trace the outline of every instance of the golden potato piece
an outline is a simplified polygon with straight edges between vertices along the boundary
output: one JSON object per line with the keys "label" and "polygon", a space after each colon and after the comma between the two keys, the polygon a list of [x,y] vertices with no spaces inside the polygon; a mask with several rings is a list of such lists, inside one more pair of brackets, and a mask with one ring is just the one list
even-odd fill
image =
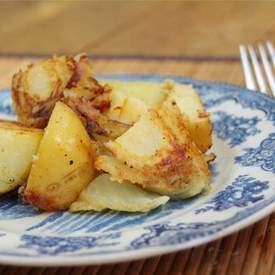
{"label": "golden potato piece", "polygon": [[39,128],[43,128],[46,126],[52,111],[57,101],[62,101],[69,105],[68,102],[75,99],[86,100],[87,108],[91,107],[102,112],[108,109],[110,104],[108,90],[103,88],[92,76],[90,63],[86,54],[81,54],[75,57],[65,56],[55,57],[29,65],[24,71],[20,71],[13,76],[12,85],[12,98],[16,113],[19,120],[26,125]]}
{"label": "golden potato piece", "polygon": [[186,121],[176,106],[167,101],[158,109],[152,109],[143,115],[137,123],[126,132],[115,140],[105,144],[106,148],[112,153],[112,156],[100,156],[96,162],[96,167],[110,173],[112,178],[120,182],[127,180],[141,185],[147,189],[176,198],[183,198],[195,195],[208,188],[210,178],[210,174],[206,160],[204,156],[192,140],[186,127]]}
{"label": "golden potato piece", "polygon": [[[206,112],[201,100],[194,88],[190,85],[179,84],[169,80],[162,83],[154,83],[138,81],[106,81],[112,89],[111,103],[114,107],[109,110],[108,115],[113,119],[127,123],[132,124],[138,120],[140,114],[144,113],[146,109],[158,106],[159,105],[168,98],[178,106],[182,114],[186,115],[186,126],[192,138],[202,152],[206,152],[212,145],[212,127],[209,113]],[[122,111],[127,98],[133,98],[141,101],[146,104],[143,106],[138,102],[132,101],[130,105]],[[121,114],[123,111],[123,117]]]}
{"label": "golden potato piece", "polygon": [[12,83],[12,94],[13,104],[19,121],[29,126],[42,128],[46,125],[55,103],[57,101],[61,98],[64,89],[73,75],[76,68],[76,63],[72,57],[62,56],[38,62],[38,63],[29,65],[27,69],[23,71],[20,71],[13,76]]}
{"label": "golden potato piece", "polygon": [[41,138],[44,131],[36,129],[28,128],[18,123],[9,121],[4,121],[0,120],[0,195],[12,190],[13,190],[24,182],[27,178],[31,167],[32,159],[36,152]]}
{"label": "golden potato piece", "polygon": [[26,187],[23,194],[25,201],[39,208],[46,210],[60,210],[67,209],[85,187],[95,176],[94,162],[96,151],[95,146],[90,139],[83,125],[75,113],[63,103],[57,102],[53,111],[37,152],[37,157],[32,166]]}
{"label": "golden potato piece", "polygon": [[165,98],[167,94],[167,87],[159,83],[138,81],[123,81],[109,80],[111,81],[105,80],[107,81],[100,81],[101,84],[108,84],[112,89],[112,93],[119,93],[124,94],[127,98],[128,96],[138,98],[149,106],[155,106],[162,102]]}
{"label": "golden potato piece", "polygon": [[118,160],[112,156],[110,155],[102,154],[95,160],[95,165],[98,170],[108,171],[113,181],[117,181],[121,183],[125,181],[129,181],[133,183],[141,183],[146,181],[146,175],[143,175],[141,171],[132,167],[130,167],[126,164],[121,161]]}
{"label": "golden potato piece", "polygon": [[137,212],[147,212],[164,204],[170,199],[166,196],[161,196],[157,194],[151,193],[129,182],[125,182],[121,183],[110,180],[110,175],[106,174],[101,174],[90,183],[81,193],[77,200],[71,205],[69,210],[72,212],[93,210],[96,211],[101,211],[105,209],[109,209],[118,211]]}
{"label": "golden potato piece", "polygon": [[137,98],[128,96],[130,97],[128,97],[126,98],[120,112],[119,119],[120,122],[132,125],[133,124],[140,118],[140,116],[148,110],[148,107],[145,102]]}
{"label": "golden potato piece", "polygon": [[161,156],[157,156],[158,151],[163,150],[163,151],[171,149],[171,147],[167,138],[169,134],[167,130],[163,126],[162,122],[159,118],[158,113],[154,110],[150,110],[143,115],[138,122],[137,122],[127,131],[122,135],[116,139],[105,144],[105,145],[114,155],[118,160],[125,161],[130,165],[136,168],[143,168],[145,164],[158,161]]}
{"label": "golden potato piece", "polygon": [[183,114],[188,118],[186,126],[190,133],[191,137],[202,152],[206,152],[210,148],[212,144],[212,126],[210,118],[210,114],[206,112],[204,107],[198,94],[191,85],[184,85],[176,83],[169,83],[171,92],[168,99],[175,103]]}
{"label": "golden potato piece", "polygon": [[[168,196],[175,199],[182,199],[192,197],[204,191],[209,191],[209,179],[207,174],[203,175],[200,173],[199,175],[195,175],[191,178],[189,182],[185,184],[183,182],[180,187],[178,186],[173,186],[173,184],[167,184],[164,182],[156,182],[150,185],[142,185],[147,190]],[[112,175],[111,179],[115,181],[122,182],[126,179],[131,182],[140,183],[148,182],[148,174],[144,175],[141,171],[134,168],[130,168],[122,162],[117,160],[113,156],[101,155],[96,161],[96,167],[100,167],[102,170],[107,171]]]}

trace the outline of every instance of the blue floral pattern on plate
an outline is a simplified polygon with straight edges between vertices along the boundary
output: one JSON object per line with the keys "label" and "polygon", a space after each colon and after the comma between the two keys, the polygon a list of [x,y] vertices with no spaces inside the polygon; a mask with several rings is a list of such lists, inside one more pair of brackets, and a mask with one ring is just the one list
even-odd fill
{"label": "blue floral pattern on plate", "polygon": [[167,204],[148,213],[136,213],[138,214],[110,211],[106,211],[102,213],[94,212],[76,214],[72,214],[67,212],[58,212],[50,215],[40,222],[26,229],[26,231],[33,231],[38,229],[42,231],[48,231],[61,234],[70,234],[76,232],[84,232],[88,233],[91,232],[121,230],[126,228],[128,229],[144,223],[152,222],[172,214],[177,211],[181,211],[198,198],[181,201],[171,201]]}
{"label": "blue floral pattern on plate", "polygon": [[244,166],[259,166],[264,170],[270,172],[275,173],[275,132],[273,133],[272,133],[260,143],[259,147],[255,148],[246,148],[244,149],[245,153],[242,155],[235,158],[236,163],[238,163]]}
{"label": "blue floral pattern on plate", "polygon": [[[244,224],[255,222],[275,209],[275,187],[272,183],[274,175],[274,145],[275,105],[274,100],[266,96],[235,86],[227,84],[202,82],[175,76],[127,75],[109,75],[102,78],[134,81],[138,80],[159,82],[169,78],[181,83],[192,84],[198,91],[206,107],[213,117],[215,134],[213,151],[217,154],[217,159],[212,165],[212,190],[209,194],[200,196],[184,201],[172,201],[168,204],[147,214],[128,214],[109,211],[98,213],[71,214],[67,212],[49,213],[42,213],[32,207],[22,204],[12,197],[0,198],[0,236],[1,240],[0,253],[0,262],[17,263],[21,261],[28,264],[39,263],[44,265],[57,264],[82,264],[112,261],[113,257],[120,260],[132,259],[138,255],[152,255],[172,251],[179,248],[184,248],[214,239],[217,235],[221,236],[242,228]],[[0,116],[12,118],[14,114],[12,109],[9,91],[0,92]],[[238,107],[236,111],[234,106]]]}
{"label": "blue floral pattern on plate", "polygon": [[227,227],[233,225],[243,219],[248,217],[256,210],[258,210],[266,206],[266,203],[275,202],[274,198],[271,200],[267,200],[267,202],[258,203],[256,206],[248,208],[244,211],[240,211],[230,218],[222,221],[205,222],[189,223],[178,223],[174,225],[169,223],[159,224],[154,225],[146,227],[146,232],[142,235],[134,240],[131,244],[132,249],[136,249],[151,246],[165,246],[173,244],[185,243],[193,239],[202,238],[214,234]]}
{"label": "blue floral pattern on plate", "polygon": [[214,113],[215,119],[213,125],[214,131],[219,138],[223,140],[229,140],[229,145],[232,147],[239,145],[245,141],[249,136],[254,136],[261,131],[256,127],[257,123],[261,120],[257,117],[249,118],[239,117],[234,115],[228,114],[223,111],[219,111]]}
{"label": "blue floral pattern on plate", "polygon": [[263,192],[268,189],[269,182],[265,181],[260,181],[252,177],[248,177],[247,175],[240,175],[235,179],[231,185],[226,186],[224,190],[220,191],[214,198],[209,201],[205,203],[205,206],[196,210],[195,213],[198,214],[203,212],[214,211],[223,211],[228,209],[234,206],[239,208],[249,206],[247,205],[252,204],[264,199]]}
{"label": "blue floral pattern on plate", "polygon": [[112,246],[117,245],[117,240],[120,236],[119,232],[115,233],[102,235],[95,237],[52,237],[46,236],[40,237],[42,236],[23,235],[21,239],[22,243],[18,248],[30,249],[34,249],[38,255],[45,255],[45,254],[54,256],[62,253],[66,253],[71,252],[78,251],[82,249],[86,249],[93,248],[97,246],[104,247],[108,247]]}

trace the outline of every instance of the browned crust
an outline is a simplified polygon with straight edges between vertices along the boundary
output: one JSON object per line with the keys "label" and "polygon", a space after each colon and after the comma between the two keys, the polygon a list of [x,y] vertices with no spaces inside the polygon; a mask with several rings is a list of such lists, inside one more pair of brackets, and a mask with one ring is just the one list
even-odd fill
{"label": "browned crust", "polygon": [[[107,149],[111,150],[112,155],[122,164],[124,164],[126,171],[132,170],[137,172],[139,176],[135,178],[132,177],[132,173],[128,172],[130,179],[124,171],[123,166],[115,169],[118,171],[112,171],[116,174],[115,179],[122,177],[118,180],[123,180],[127,179],[141,185],[145,188],[153,188],[157,186],[166,186],[167,189],[179,190],[190,183],[195,176],[202,176],[209,179],[210,173],[206,160],[201,152],[192,140],[186,127],[186,122],[184,118],[177,113],[177,109],[173,111],[169,109],[171,107],[162,107],[157,110],[149,110],[156,119],[164,131],[166,140],[169,141],[170,149],[159,149],[152,157],[152,162],[143,161],[141,165],[135,156],[130,156],[129,163],[122,157],[118,148],[113,151],[112,146],[107,145]],[[172,108],[176,108],[173,104]]]}
{"label": "browned crust", "polygon": [[[36,65],[30,64],[25,71],[21,70],[12,77],[12,97],[14,108],[20,122],[25,125],[38,128],[43,128],[47,125],[48,121],[56,102],[61,100],[70,106],[79,114],[83,113],[83,107],[81,112],[80,108],[76,108],[76,104],[70,102],[70,98],[68,99],[64,97],[64,89],[75,89],[80,92],[74,94],[79,98],[77,99],[85,98],[81,93],[82,90],[89,94],[89,100],[85,100],[86,108],[92,108],[97,110],[101,113],[106,112],[110,106],[110,101],[109,96],[110,88],[101,86],[91,75],[91,67],[89,63],[88,56],[85,54],[81,54],[76,57],[68,56],[64,57],[66,63],[61,66],[66,66],[67,70],[71,73],[71,76],[67,83],[63,83],[63,82],[57,73],[57,81],[51,94],[46,100],[42,100],[34,96],[30,96],[24,85],[23,78],[30,68]],[[54,66],[54,62],[58,62],[58,57],[54,57],[51,59],[46,61]]]}

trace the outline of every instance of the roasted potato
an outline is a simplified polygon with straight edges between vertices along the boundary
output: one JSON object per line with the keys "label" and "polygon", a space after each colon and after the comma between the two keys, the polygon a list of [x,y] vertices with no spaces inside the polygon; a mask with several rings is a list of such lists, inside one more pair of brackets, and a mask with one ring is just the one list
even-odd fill
{"label": "roasted potato", "polygon": [[169,200],[169,197],[160,195],[143,190],[142,188],[133,184],[129,182],[125,182],[119,183],[111,180],[110,175],[106,174],[101,174],[96,178],[83,190],[78,198],[70,207],[71,212],[92,210],[97,211],[101,211],[105,209],[109,209],[118,211],[137,212],[147,212],[164,204]]}
{"label": "roasted potato", "polygon": [[108,117],[114,120],[129,124],[135,123],[143,113],[147,111],[148,108],[155,106],[162,102],[165,98],[167,94],[166,86],[163,88],[161,84],[157,83],[153,83],[138,81],[116,81],[100,81],[101,84],[104,84],[109,86],[111,90],[111,94],[110,98],[111,102],[111,106],[107,113]]}
{"label": "roasted potato", "polygon": [[210,148],[212,144],[212,126],[210,118],[210,114],[206,111],[198,94],[191,85],[184,85],[172,82],[167,81],[164,85],[168,86],[170,91],[169,96],[169,100],[178,106],[182,114],[186,115],[187,121],[186,126],[190,133],[191,137],[202,152],[206,152]]}
{"label": "roasted potato", "polygon": [[112,155],[99,156],[96,162],[96,167],[105,171],[111,174],[112,179],[121,182],[127,180],[140,185],[149,190],[175,198],[186,198],[197,194],[209,188],[210,173],[205,157],[192,140],[186,126],[186,121],[184,116],[182,116],[177,106],[170,101],[166,101],[158,108],[149,110],[127,131],[123,135],[112,141],[107,142],[105,145]]}
{"label": "roasted potato", "polygon": [[142,114],[148,109],[159,105],[168,98],[178,106],[182,114],[185,115],[186,126],[192,138],[202,152],[206,152],[212,145],[212,127],[210,119],[210,114],[206,112],[200,98],[194,88],[190,85],[184,85],[168,80],[162,83],[154,83],[138,81],[124,81],[106,81],[101,83],[107,83],[111,88],[111,107],[107,113],[110,118],[119,121],[130,124],[132,124],[138,120],[141,114]]}
{"label": "roasted potato", "polygon": [[63,96],[63,91],[69,82],[77,68],[76,63],[72,57],[61,56],[39,62],[38,63],[29,65],[27,69],[23,71],[20,71],[13,76],[12,83],[12,95],[13,103],[19,121],[26,125],[39,128],[43,128],[47,123],[55,103],[57,101]]}
{"label": "roasted potato", "polygon": [[126,98],[122,107],[119,117],[119,121],[130,125],[134,124],[140,117],[140,116],[148,110],[148,106],[141,100],[137,98],[128,96],[130,97],[128,97]]}
{"label": "roasted potato", "polygon": [[26,127],[17,122],[5,121],[0,120],[0,195],[12,190],[13,190],[24,182],[27,178],[31,167],[32,159],[36,152],[41,138],[44,131],[41,130],[29,128]]}
{"label": "roasted potato", "polygon": [[67,209],[75,199],[76,200],[80,193],[95,176],[94,161],[96,153],[96,149],[94,144],[90,139],[82,123],[73,110],[59,101],[55,106],[37,152],[37,156],[33,163],[27,183],[22,195],[25,201],[41,209],[48,210],[60,210]]}
{"label": "roasted potato", "polygon": [[[12,98],[16,113],[19,120],[26,125],[39,128],[44,128],[47,124],[52,111],[56,102],[62,100],[67,103],[69,97],[81,99],[84,98],[88,101],[90,106],[101,111],[109,107],[109,102],[108,93],[92,76],[92,70],[86,54],[81,54],[75,57],[69,56],[64,56],[56,57],[33,64],[29,65],[26,70],[20,71],[13,76],[12,83]],[[104,95],[106,91],[107,96]]]}

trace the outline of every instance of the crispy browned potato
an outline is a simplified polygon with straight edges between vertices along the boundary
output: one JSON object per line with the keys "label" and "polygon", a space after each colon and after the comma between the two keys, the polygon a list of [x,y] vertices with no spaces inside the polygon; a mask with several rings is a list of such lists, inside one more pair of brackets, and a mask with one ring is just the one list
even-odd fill
{"label": "crispy browned potato", "polygon": [[19,121],[26,125],[41,128],[45,127],[49,118],[55,103],[57,101],[62,97],[64,88],[66,87],[76,70],[76,63],[72,57],[62,56],[57,58],[57,57],[29,65],[27,69],[23,71],[20,71],[13,76],[12,83],[12,94],[13,104]]}
{"label": "crispy browned potato", "polygon": [[158,83],[154,83],[138,81],[101,81],[100,83],[108,85],[111,89],[111,93],[110,97],[111,101],[111,106],[106,115],[110,118],[124,123],[131,124],[135,123],[139,118],[148,108],[156,106],[164,100],[166,96],[167,92],[165,89],[162,89],[162,85]]}
{"label": "crispy browned potato", "polygon": [[25,201],[41,209],[48,210],[60,210],[67,209],[85,187],[95,176],[94,161],[96,153],[96,149],[94,144],[89,137],[82,123],[74,112],[69,107],[62,103],[57,102],[53,111],[44,135],[39,146],[36,159],[33,163],[29,177],[23,195]]}
{"label": "crispy browned potato", "polygon": [[146,189],[175,198],[185,198],[195,195],[209,188],[210,174],[205,157],[192,140],[186,126],[186,120],[180,113],[177,106],[169,101],[165,101],[160,108],[150,110],[146,113],[126,132],[115,140],[105,144],[106,148],[113,154],[111,156],[99,156],[96,162],[96,167],[105,171],[111,174],[112,179],[120,182],[127,180],[141,185]]}
{"label": "crispy browned potato", "polygon": [[13,102],[18,119],[24,124],[32,127],[43,128],[46,126],[52,111],[56,102],[62,100],[66,103],[68,97],[77,98],[84,98],[93,102],[92,107],[101,111],[109,104],[107,99],[102,97],[105,91],[103,87],[92,77],[92,70],[86,54],[81,54],[75,57],[67,56],[54,57],[28,66],[27,70],[20,71],[13,76],[12,85],[12,96]]}
{"label": "crispy browned potato", "polygon": [[210,119],[210,114],[206,112],[201,100],[194,88],[190,85],[184,85],[168,80],[162,83],[154,83],[139,81],[105,81],[100,83],[107,83],[111,88],[111,93],[110,97],[111,101],[111,106],[107,113],[108,116],[112,119],[132,125],[134,123],[139,119],[140,115],[144,113],[147,109],[156,107],[168,98],[172,101],[179,107],[180,111],[185,117],[187,130],[190,132],[191,137],[202,152],[206,152],[212,145],[212,127]]}
{"label": "crispy browned potato", "polygon": [[186,116],[187,120],[186,126],[190,133],[191,137],[202,152],[206,152],[210,148],[212,144],[212,126],[210,118],[210,114],[206,111],[199,96],[194,88],[190,85],[184,85],[176,83],[171,82],[167,82],[163,85],[167,85],[171,91],[169,95],[169,100],[178,106],[182,114]]}
{"label": "crispy browned potato", "polygon": [[0,120],[0,195],[13,190],[24,182],[27,178],[31,167],[32,159],[36,152],[41,138],[44,131],[41,130],[29,128],[22,125],[20,123]]}

